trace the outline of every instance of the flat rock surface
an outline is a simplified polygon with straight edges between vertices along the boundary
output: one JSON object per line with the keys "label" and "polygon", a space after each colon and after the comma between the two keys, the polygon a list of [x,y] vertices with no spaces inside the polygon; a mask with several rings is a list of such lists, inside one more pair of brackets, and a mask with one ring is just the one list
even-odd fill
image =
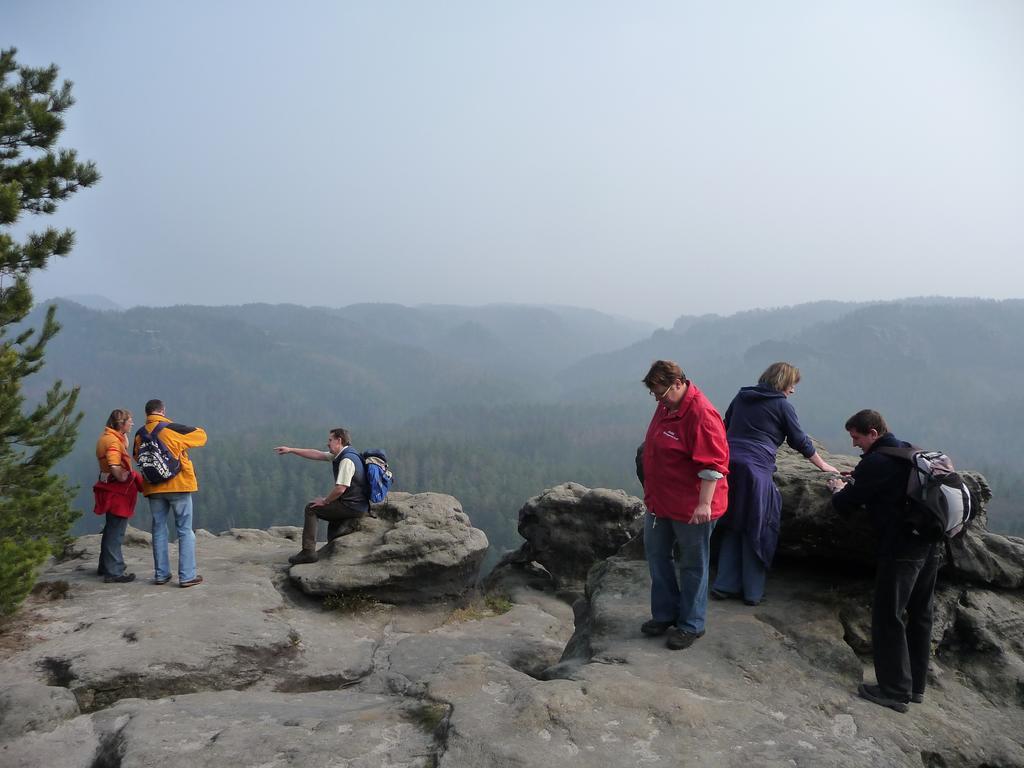
{"label": "flat rock surface", "polygon": [[[613,558],[591,572],[589,609],[582,630],[589,637],[576,648],[589,648],[590,662],[574,668],[567,658],[561,670],[593,694],[595,682],[632,690],[658,722],[672,723],[682,718],[696,729],[687,736],[659,727],[658,753],[666,756],[682,749],[707,754],[692,765],[783,765],[787,759],[809,765],[986,765],[1024,765],[1024,737],[1019,730],[1024,702],[1005,685],[981,687],[969,679],[987,675],[1022,681],[1020,620],[1024,613],[1024,599],[980,590],[967,592],[947,587],[941,596],[933,639],[936,649],[925,703],[902,715],[856,698],[855,688],[863,680],[874,681],[870,657],[858,654],[844,638],[843,616],[868,624],[869,581],[838,580],[808,571],[775,572],[769,582],[770,598],[756,609],[735,600],[710,603],[707,634],[686,651],[668,651],[661,638],[643,638],[637,630],[645,617],[649,583],[644,562]],[[987,627],[994,653],[970,654],[963,624],[970,614]],[[1000,621],[985,622],[979,614],[1004,612]],[[929,762],[932,752],[947,762]],[[969,672],[974,663],[987,672]]]}
{"label": "flat rock surface", "polygon": [[[127,695],[150,697],[251,684],[264,675],[264,668],[295,656],[297,640],[288,623],[279,616],[284,603],[266,563],[283,560],[290,547],[284,539],[267,535],[244,542],[232,536],[214,537],[202,531],[197,534],[199,569],[206,583],[184,590],[174,582],[157,586],[146,577],[152,573],[151,556],[143,538],[133,534],[124,550],[129,571],[134,571],[139,579],[129,584],[105,584],[95,574],[99,536],[82,537],[86,557],[52,565],[42,580],[67,584],[67,599],[53,600],[38,609],[46,620],[32,629],[29,647],[0,662],[4,676],[42,675],[50,684],[64,686],[74,692],[83,710],[98,708]],[[177,558],[172,546],[172,562]]]}
{"label": "flat rock surface", "polygon": [[390,657],[392,672],[401,675],[412,683],[420,683],[431,675],[447,667],[453,659],[483,653],[508,666],[536,677],[558,661],[571,634],[569,626],[557,617],[530,605],[518,605],[508,612],[486,622],[474,621],[452,623],[427,633],[408,636],[397,643]]}
{"label": "flat rock surface", "polygon": [[556,662],[572,631],[570,607],[542,593],[498,616],[482,600],[397,606],[364,598],[327,604],[294,588],[286,558],[295,551],[298,528],[281,527],[266,531],[242,529],[215,536],[197,530],[197,554],[204,584],[189,589],[148,583],[152,563],[147,534],[130,528],[124,549],[127,565],[141,578],[128,584],[105,584],[95,574],[99,536],[78,539],[80,557],[48,566],[34,595],[0,634],[0,766],[309,766],[431,766],[442,749],[450,704],[425,698],[423,680],[443,666],[449,654],[456,657],[484,648],[507,663],[538,671]]}
{"label": "flat rock surface", "polygon": [[[902,715],[857,698],[856,685],[873,677],[870,661],[870,574],[792,560],[769,575],[768,600],[754,609],[734,600],[710,603],[707,634],[687,651],[673,651],[638,630],[648,615],[649,581],[645,562],[620,555],[591,563],[584,598],[571,607],[559,598],[548,569],[534,562],[506,568],[491,584],[497,594],[440,601],[392,604],[359,594],[316,598],[299,589],[286,557],[296,551],[297,528],[283,527],[268,531],[234,530],[219,536],[196,532],[202,586],[187,589],[146,583],[104,584],[95,575],[98,536],[78,540],[84,557],[47,566],[38,589],[18,615],[0,627],[0,765],[13,767],[256,766],[407,766],[563,768],[567,766],[885,766],[1006,768],[1024,763],[1024,594],[944,577],[937,594],[933,661],[926,701]],[[132,529],[125,550],[130,570],[148,577],[151,566],[147,535]]]}
{"label": "flat rock surface", "polygon": [[385,766],[426,768],[432,764],[434,717],[419,704],[385,696],[338,691],[297,694],[227,691],[186,695],[148,701],[128,698],[101,712],[75,718],[48,735],[31,734],[2,748],[4,764],[24,768],[92,768],[99,765],[115,765],[125,768],[220,768],[224,766],[344,766],[354,768],[377,768]]}

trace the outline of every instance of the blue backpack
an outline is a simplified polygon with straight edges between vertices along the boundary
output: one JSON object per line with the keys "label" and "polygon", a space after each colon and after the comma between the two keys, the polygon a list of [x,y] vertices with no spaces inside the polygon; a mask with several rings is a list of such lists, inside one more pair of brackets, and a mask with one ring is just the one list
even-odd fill
{"label": "blue backpack", "polygon": [[160,484],[168,481],[177,475],[181,470],[181,463],[158,438],[159,433],[167,426],[167,422],[161,422],[155,426],[151,432],[142,427],[136,432],[138,447],[136,461],[145,480],[152,484]]}
{"label": "blue backpack", "polygon": [[380,503],[384,501],[394,481],[394,474],[389,468],[386,453],[380,449],[372,449],[361,454],[365,469],[365,475],[368,494],[371,503]]}

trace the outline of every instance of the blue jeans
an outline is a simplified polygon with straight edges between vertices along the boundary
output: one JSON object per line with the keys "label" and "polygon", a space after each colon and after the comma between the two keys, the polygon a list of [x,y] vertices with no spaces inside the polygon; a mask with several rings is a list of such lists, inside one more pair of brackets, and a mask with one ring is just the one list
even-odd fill
{"label": "blue jeans", "polygon": [[122,542],[128,523],[128,518],[117,516],[106,512],[104,526],[102,532],[100,547],[100,558],[98,571],[100,575],[117,577],[123,575],[125,571],[125,566],[122,554]]}
{"label": "blue jeans", "polygon": [[168,514],[173,512],[178,538],[178,574],[179,582],[193,580],[196,575],[195,536],[192,527],[192,498],[189,492],[151,494],[148,499],[152,516],[152,540],[154,564],[154,578],[159,581],[169,577],[168,535],[167,524]]}
{"label": "blue jeans", "polygon": [[714,590],[734,595],[742,595],[745,600],[752,602],[758,602],[764,597],[767,569],[758,557],[749,540],[746,532],[727,529],[721,539],[719,553],[717,574],[713,586]]}
{"label": "blue jeans", "polygon": [[[657,518],[649,511],[645,517],[644,544],[651,577],[651,614],[655,621],[672,622],[681,630],[696,633],[704,632],[708,596],[710,541],[715,521],[699,524],[688,524],[666,518]],[[673,545],[678,545],[677,560],[673,559]]]}

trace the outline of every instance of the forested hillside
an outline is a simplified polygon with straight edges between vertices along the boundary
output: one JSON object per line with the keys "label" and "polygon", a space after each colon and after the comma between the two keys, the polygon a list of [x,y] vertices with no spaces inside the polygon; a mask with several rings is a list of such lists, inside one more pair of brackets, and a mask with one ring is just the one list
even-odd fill
{"label": "forested hillside", "polygon": [[[275,444],[322,447],[329,426],[350,427],[359,448],[382,446],[389,452],[403,491],[436,490],[455,494],[497,547],[518,546],[514,512],[527,497],[567,478],[598,485],[624,486],[631,482],[631,454],[620,464],[609,456],[617,435],[634,444],[639,428],[634,417],[625,426],[616,412],[593,424],[589,407],[553,405],[556,385],[550,373],[555,361],[570,365],[589,353],[643,338],[652,326],[584,310],[556,307],[404,307],[393,305],[359,305],[338,309],[276,306],[139,308],[118,312],[96,311],[65,301],[58,312],[65,329],[54,339],[45,372],[31,383],[37,396],[57,376],[81,386],[80,403],[87,416],[75,451],[63,467],[80,486],[79,507],[91,510],[90,484],[95,473],[93,445],[111,408],[132,408],[140,422],[143,403],[152,396],[165,399],[170,417],[207,428],[210,444],[194,453],[202,488],[197,503],[197,525],[214,529],[299,522],[303,502],[325,492],[330,481],[324,464],[275,456]],[[100,521],[85,514],[77,530],[97,530]],[[643,391],[635,391],[636,400],[645,406]]]}
{"label": "forested hillside", "polygon": [[[793,400],[807,430],[836,450],[853,453],[841,424],[860,407],[878,407],[901,437],[949,451],[961,466],[985,471],[996,490],[991,522],[993,529],[1024,534],[1024,474],[1015,458],[1024,447],[1022,394],[1014,385],[1024,371],[1024,301],[922,300],[867,305],[827,302],[720,317],[681,317],[672,329],[655,331],[636,323],[588,311],[537,307],[416,307],[361,305],[337,309],[276,306],[139,308],[107,313],[64,302],[57,314],[65,328],[50,345],[46,367],[32,384],[37,395],[56,377],[81,386],[85,425],[64,471],[82,486],[78,506],[91,510],[89,488],[96,470],[92,447],[111,408],[128,406],[140,416],[146,398],[163,397],[172,418],[208,428],[210,444],[194,453],[201,482],[196,525],[212,529],[299,523],[302,504],[329,485],[326,465],[273,454],[274,445],[322,446],[329,426],[350,426],[358,448],[384,447],[391,455],[402,491],[436,490],[454,494],[498,550],[518,546],[515,512],[527,497],[565,480],[638,492],[632,460],[653,405],[639,381],[654,357],[675,358],[723,411],[738,387],[751,384],[768,363],[783,358],[801,367],[804,377]],[[99,529],[89,513],[79,522],[78,531]]]}

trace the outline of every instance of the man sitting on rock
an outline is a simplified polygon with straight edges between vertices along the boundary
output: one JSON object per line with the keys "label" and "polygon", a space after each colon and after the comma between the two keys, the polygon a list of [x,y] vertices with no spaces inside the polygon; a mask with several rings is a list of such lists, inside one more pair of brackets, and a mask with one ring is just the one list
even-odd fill
{"label": "man sitting on rock", "polygon": [[329,522],[328,540],[336,538],[344,522],[362,517],[370,511],[365,475],[365,469],[361,456],[351,445],[349,432],[341,427],[330,430],[327,442],[328,451],[306,448],[276,447],[275,452],[280,455],[293,454],[309,460],[332,462],[333,488],[326,497],[315,498],[306,505],[302,537],[302,550],[288,559],[293,565],[317,562],[318,558],[316,550],[316,537],[319,518]]}
{"label": "man sitting on rock", "polygon": [[861,697],[899,712],[907,712],[909,702],[923,702],[930,652],[934,589],[938,566],[938,546],[920,537],[907,521],[907,484],[911,466],[908,462],[887,454],[879,449],[911,447],[890,433],[883,417],[875,410],[862,410],[850,417],[845,425],[854,446],[861,449],[863,454],[848,483],[835,477],[827,481],[834,508],[843,515],[864,506],[871,514],[878,538],[876,581],[872,607],[872,648],[877,685],[860,684],[858,692]]}

